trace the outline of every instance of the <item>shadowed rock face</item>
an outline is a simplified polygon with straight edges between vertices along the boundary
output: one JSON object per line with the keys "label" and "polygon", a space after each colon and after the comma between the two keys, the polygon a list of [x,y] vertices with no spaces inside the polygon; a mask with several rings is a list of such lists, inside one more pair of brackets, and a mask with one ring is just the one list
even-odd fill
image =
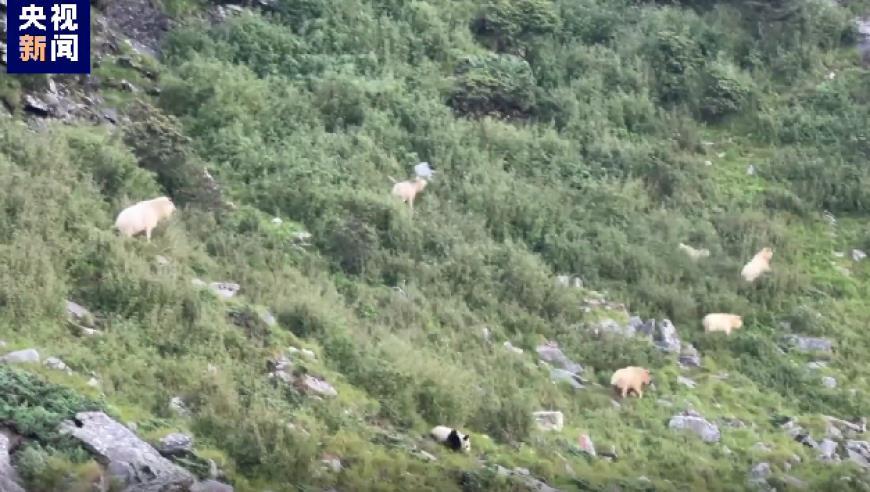
{"label": "shadowed rock face", "polygon": [[110,476],[121,481],[125,485],[124,492],[165,492],[186,491],[194,484],[194,478],[192,474],[163,457],[151,446],[137,437],[131,430],[101,412],[83,412],[76,414],[74,421],[65,421],[61,426],[61,432],[68,434],[77,439],[105,465]]}

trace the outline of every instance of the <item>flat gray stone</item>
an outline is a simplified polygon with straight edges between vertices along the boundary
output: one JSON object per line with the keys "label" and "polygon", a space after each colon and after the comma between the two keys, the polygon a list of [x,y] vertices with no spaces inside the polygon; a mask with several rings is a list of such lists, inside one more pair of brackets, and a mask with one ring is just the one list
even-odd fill
{"label": "flat gray stone", "polygon": [[20,479],[16,471],[12,466],[10,460],[11,445],[9,437],[3,432],[0,432],[0,491],[5,492],[26,492],[19,484]]}
{"label": "flat gray stone", "polygon": [[686,430],[690,431],[698,436],[705,442],[710,443],[714,443],[720,441],[721,435],[718,426],[701,417],[689,415],[678,415],[672,417],[669,422],[669,429],[681,431]]}
{"label": "flat gray stone", "polygon": [[40,363],[40,356],[37,350],[32,348],[30,349],[25,349],[11,352],[0,357],[0,363],[11,364]]}

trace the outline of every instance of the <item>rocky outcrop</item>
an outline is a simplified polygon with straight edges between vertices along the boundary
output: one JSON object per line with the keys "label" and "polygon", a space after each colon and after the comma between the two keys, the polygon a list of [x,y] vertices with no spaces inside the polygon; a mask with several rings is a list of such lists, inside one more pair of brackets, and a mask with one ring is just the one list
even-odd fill
{"label": "rocky outcrop", "polygon": [[583,366],[569,359],[561,350],[555,342],[549,342],[536,348],[539,359],[549,364],[574,374],[581,374],[584,370]]}
{"label": "rocky outcrop", "polygon": [[817,352],[830,353],[833,348],[833,342],[829,339],[817,337],[807,337],[796,335],[788,335],[785,339],[789,345],[800,352],[811,353]]}
{"label": "rocky outcrop", "polygon": [[30,348],[32,349],[25,349],[11,352],[0,357],[0,364],[15,364],[40,363],[40,356],[38,350]]}
{"label": "rocky outcrop", "polygon": [[192,474],[163,457],[150,445],[140,439],[129,429],[101,412],[81,412],[76,414],[74,420],[66,421],[61,425],[60,432],[71,436],[79,441],[105,465],[109,475],[124,484],[124,492],[178,492],[188,490],[195,482]]}
{"label": "rocky outcrop", "polygon": [[705,442],[710,443],[714,443],[720,441],[721,435],[718,426],[708,421],[696,413],[691,411],[687,411],[680,415],[673,416],[669,422],[669,428],[678,431],[689,431],[695,434]]}
{"label": "rocky outcrop", "polygon": [[0,431],[0,491],[5,492],[25,492],[23,488],[19,485],[19,478],[15,470],[11,465],[10,461],[11,445],[11,440],[4,432]]}

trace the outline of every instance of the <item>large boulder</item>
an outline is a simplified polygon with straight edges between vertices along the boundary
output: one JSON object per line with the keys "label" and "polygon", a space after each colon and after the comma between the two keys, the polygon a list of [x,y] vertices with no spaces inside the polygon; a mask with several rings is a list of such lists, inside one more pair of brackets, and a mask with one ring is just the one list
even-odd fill
{"label": "large boulder", "polygon": [[554,431],[558,432],[562,430],[564,425],[564,416],[562,412],[558,411],[537,411],[533,413],[533,417],[539,430],[546,431]]}
{"label": "large boulder", "polygon": [[167,456],[172,456],[183,455],[191,451],[193,447],[193,438],[187,434],[181,433],[170,433],[159,440],[156,447],[160,454]]}
{"label": "large boulder", "polygon": [[656,346],[665,352],[674,353],[680,353],[682,345],[677,333],[676,327],[673,324],[669,319],[665,319],[656,324],[658,329],[654,337]]}
{"label": "large boulder", "polygon": [[13,364],[34,363],[38,363],[40,360],[40,356],[37,349],[28,349],[20,350],[8,353],[0,357],[0,364]]}
{"label": "large boulder", "polygon": [[845,446],[848,458],[852,461],[865,469],[870,468],[870,442],[864,441],[850,440],[845,443]]}
{"label": "large boulder", "polygon": [[0,491],[5,492],[25,492],[23,488],[19,485],[19,478],[15,470],[11,465],[10,461],[11,443],[9,437],[4,433],[0,431]]}
{"label": "large boulder", "polygon": [[546,344],[541,345],[536,348],[540,361],[541,360],[559,368],[574,374],[582,373],[584,370],[583,366],[570,360],[555,343],[550,342]]}
{"label": "large boulder", "polygon": [[799,351],[807,353],[819,352],[830,353],[833,347],[833,343],[830,339],[815,337],[807,337],[796,335],[788,335],[785,340],[794,348]]}
{"label": "large boulder", "polygon": [[61,433],[70,435],[79,441],[105,465],[110,476],[124,484],[124,492],[179,492],[189,490],[196,480],[192,474],[163,457],[150,445],[140,439],[129,429],[101,412],[81,412],[76,414],[74,420],[62,422],[60,429]]}
{"label": "large boulder", "polygon": [[695,434],[705,442],[710,443],[714,443],[720,441],[721,435],[718,426],[695,414],[686,414],[682,415],[677,415],[672,417],[669,422],[669,428],[673,430],[680,431],[688,430]]}

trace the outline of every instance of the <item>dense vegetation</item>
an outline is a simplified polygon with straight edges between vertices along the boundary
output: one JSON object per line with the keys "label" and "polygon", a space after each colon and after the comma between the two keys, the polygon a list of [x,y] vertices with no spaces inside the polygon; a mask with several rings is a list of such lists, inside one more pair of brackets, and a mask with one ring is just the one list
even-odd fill
{"label": "dense vegetation", "polygon": [[[94,72],[159,90],[131,94],[105,84],[105,93],[131,120],[114,128],[58,123],[37,134],[21,123],[20,95],[41,81],[4,78],[2,95],[15,114],[0,124],[0,333],[10,349],[35,346],[66,361],[75,375],[24,367],[78,393],[67,394],[19,372],[0,372],[0,388],[31,384],[51,397],[22,406],[0,405],[0,413],[34,441],[19,452],[33,490],[62,490],[45,476],[91,466],[80,450],[51,436],[47,424],[98,403],[151,438],[178,428],[193,433],[201,453],[217,461],[238,490],[517,490],[476,461],[523,468],[565,490],[600,490],[618,483],[625,490],[741,490],[751,465],[762,460],[811,484],[812,490],[869,490],[868,475],[852,465],[822,463],[777,427],[781,417],[797,417],[811,427],[821,414],[856,419],[870,410],[868,264],[834,256],[834,251],[870,250],[870,142],[870,78],[855,56],[854,14],[870,12],[868,4],[804,0],[770,2],[728,1],[537,0],[457,1],[280,0],[213,22],[215,5],[174,0],[163,7],[180,21],[163,42],[161,60],[140,59],[158,74],[153,81],[107,59]],[[673,359],[642,340],[595,336],[588,326],[613,313],[582,309],[587,290],[559,288],[553,277],[568,272],[643,318],[667,318],[702,352],[704,367],[684,374]],[[119,238],[110,228],[119,209],[165,192],[175,199],[180,212],[148,242]],[[316,352],[303,369],[334,384],[338,398],[313,398],[266,378],[267,361],[292,345]],[[538,363],[534,347],[547,340],[556,340],[593,383],[583,390],[553,384]],[[746,427],[723,429],[722,443],[713,445],[667,429],[668,418],[689,405],[711,419],[740,419]],[[613,407],[606,385],[613,370],[628,364],[651,367],[657,387],[644,398]],[[783,349],[785,333],[830,337],[837,345],[824,373],[840,380],[837,388],[823,386],[804,355]],[[389,195],[389,176],[408,177],[418,161],[429,161],[439,172],[417,201],[413,215]],[[436,423],[460,427],[473,434],[473,456],[453,455],[420,439]],[[72,299],[98,314],[102,337],[78,337],[65,322],[64,299]],[[730,337],[704,335],[699,320],[710,311],[742,313],[745,327]],[[775,248],[773,273],[753,285],[741,282],[739,268],[764,245]],[[534,428],[531,411],[561,409],[567,420],[562,433],[542,433]],[[227,302],[191,284],[193,279],[238,281],[241,293]],[[592,459],[574,451],[578,434],[588,433],[600,449],[614,448],[619,460]],[[710,258],[695,263],[677,249],[680,242],[710,249]],[[322,455],[339,455],[345,467],[336,474],[321,467]],[[180,395],[193,415],[179,417],[166,403]],[[219,192],[203,185],[203,166],[221,183]],[[294,233],[310,231],[312,246],[295,245]],[[438,455],[437,463],[419,459],[415,445]],[[693,390],[676,383],[681,373],[699,382]],[[258,321],[264,308],[275,314],[277,326]],[[506,339],[526,353],[503,350]],[[93,372],[101,388],[84,384]],[[803,462],[789,470],[793,453]]]}

